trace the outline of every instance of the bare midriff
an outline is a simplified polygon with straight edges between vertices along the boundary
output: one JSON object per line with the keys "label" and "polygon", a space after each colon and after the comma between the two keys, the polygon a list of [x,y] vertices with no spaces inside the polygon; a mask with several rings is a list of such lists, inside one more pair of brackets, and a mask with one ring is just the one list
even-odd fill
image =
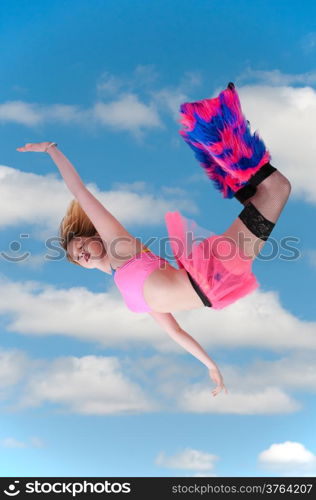
{"label": "bare midriff", "polygon": [[185,269],[177,269],[169,264],[163,269],[157,269],[147,276],[143,288],[143,295],[148,305],[153,311],[160,312],[174,312],[182,310],[187,310],[205,307],[201,299],[193,287]]}
{"label": "bare midriff", "polygon": [[[177,269],[171,265],[167,260],[165,265],[156,269],[147,276],[144,282],[143,289],[143,295],[146,302],[153,311],[160,312],[174,312],[182,310],[187,310],[205,307],[205,306],[192,285],[185,269]],[[125,263],[120,260],[120,266],[117,266],[117,261],[111,259],[111,264],[114,269],[121,266]]]}

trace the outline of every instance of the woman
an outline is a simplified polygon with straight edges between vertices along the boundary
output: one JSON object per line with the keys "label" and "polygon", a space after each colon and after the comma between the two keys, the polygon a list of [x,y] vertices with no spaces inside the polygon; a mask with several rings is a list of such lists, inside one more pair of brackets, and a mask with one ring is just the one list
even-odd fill
{"label": "woman", "polygon": [[185,128],[179,132],[194,152],[208,176],[224,198],[235,198],[245,206],[227,230],[220,235],[212,234],[203,238],[199,237],[197,223],[176,212],[166,212],[166,223],[172,247],[179,269],[174,268],[169,262],[155,254],[141,244],[87,189],[73,166],[58,148],[56,143],[28,143],[17,151],[47,152],[56,164],[74,198],[60,226],[61,243],[70,262],[88,269],[96,268],[109,274],[115,271],[114,279],[125,300],[126,305],[134,312],[148,312],[166,331],[177,342],[207,366],[210,377],[217,384],[211,394],[216,395],[223,389],[227,392],[222,376],[216,364],[193,338],[181,328],[171,313],[176,311],[193,309],[206,306],[221,310],[260,286],[252,272],[252,263],[271,233],[289,196],[291,187],[288,179],[269,163],[270,155],[257,133],[251,135],[248,122],[242,113],[239,98],[234,85],[231,81],[218,97],[181,105],[181,122]]}

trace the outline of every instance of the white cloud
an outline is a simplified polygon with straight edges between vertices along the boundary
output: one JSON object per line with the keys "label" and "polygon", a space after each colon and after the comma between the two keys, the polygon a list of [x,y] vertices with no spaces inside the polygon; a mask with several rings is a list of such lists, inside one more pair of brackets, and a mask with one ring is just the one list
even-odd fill
{"label": "white cloud", "polygon": [[233,387],[243,387],[246,391],[249,390],[262,389],[266,387],[275,385],[284,389],[289,389],[316,393],[316,382],[315,359],[314,353],[308,350],[294,351],[287,357],[283,356],[279,359],[273,361],[256,359],[245,369],[241,367],[234,366],[226,367],[225,371],[228,378],[233,383]]}
{"label": "white cloud", "polygon": [[58,358],[51,361],[42,360],[33,366],[33,370],[28,374],[23,393],[16,402],[10,405],[9,409],[15,411],[30,407],[37,407],[46,403],[58,405],[60,412],[92,415],[132,414],[158,410],[158,406],[151,398],[147,396],[139,385],[126,377],[123,373],[121,365],[118,358],[88,355],[80,358],[72,356]]}
{"label": "white cloud", "polygon": [[72,124],[80,125],[86,128],[103,125],[108,128],[120,131],[125,129],[135,135],[135,137],[139,136],[141,129],[148,128],[164,128],[155,105],[154,101],[144,104],[135,93],[124,93],[110,101],[105,101],[98,100],[89,109],[82,109],[78,106],[58,103],[47,106],[36,103],[30,103],[22,101],[10,101],[0,104],[0,122],[4,123],[11,122],[31,127],[46,123],[53,123]]}
{"label": "white cloud", "polygon": [[[52,285],[35,281],[13,282],[3,275],[0,278],[0,314],[8,315],[6,331],[43,336],[53,334],[69,336],[90,342],[97,342],[103,346],[116,346],[122,348],[141,342],[150,345],[163,352],[185,353],[182,347],[171,340],[152,319],[149,315],[133,313],[127,309],[119,292],[113,283],[107,292],[95,293],[84,287],[58,288]],[[206,347],[212,348],[225,346],[230,349],[236,347],[256,347],[267,348],[277,352],[281,352],[308,348],[315,351],[316,345],[316,323],[301,320],[282,308],[276,293],[255,291],[252,295],[245,298],[218,313],[216,310],[196,310],[179,312],[179,324]]]}
{"label": "white cloud", "polygon": [[[243,109],[253,128],[259,131],[272,155],[272,163],[290,179],[292,186],[291,195],[310,203],[316,204],[316,195],[313,187],[316,180],[316,173],[313,160],[316,152],[316,147],[313,134],[315,127],[316,91],[307,85],[316,84],[316,72],[301,74],[284,74],[280,70],[262,71],[249,68],[236,79],[241,82],[251,79],[259,80],[259,84],[241,85],[238,89]],[[188,91],[200,84],[200,74],[190,73],[177,85],[159,88],[147,91],[150,97],[146,105],[133,90],[140,83],[142,73],[147,74],[148,84],[155,79],[153,69],[139,66],[135,73],[127,90],[113,97],[111,101],[97,101],[87,110],[81,110],[77,107],[64,104],[55,104],[48,107],[25,103],[21,101],[8,102],[0,106],[0,116],[4,120],[18,120],[33,125],[45,120],[56,120],[65,123],[82,123],[89,127],[100,124],[119,130],[126,130],[133,133],[137,139],[142,138],[142,128],[164,127],[160,114],[164,111],[172,114],[175,120],[179,120],[179,104],[191,100],[198,100],[198,96],[188,97]],[[113,76],[107,74],[107,81],[111,90],[121,88]],[[292,88],[291,84],[306,85],[299,88]],[[215,94],[222,89],[217,89]]]}
{"label": "white cloud", "polygon": [[37,104],[28,103],[21,101],[7,101],[7,102],[0,104],[0,121],[4,123],[9,122],[19,123],[20,124],[33,127],[41,123],[44,119],[43,114],[40,108]]}
{"label": "white cloud", "polygon": [[[316,91],[308,86],[316,83],[316,71],[299,74],[286,74],[277,69],[269,71],[253,70],[249,67],[236,79],[242,83],[250,79],[257,80],[259,84],[241,85],[238,89],[243,109],[253,128],[259,131],[272,155],[272,163],[290,179],[292,186],[291,197],[297,197],[309,203],[316,204],[316,194],[313,188],[316,180],[316,173],[313,160],[316,152],[316,145],[313,134],[316,123]],[[157,76],[153,66],[140,66],[136,68],[132,77],[119,78],[106,72],[98,86],[98,90],[114,94],[111,101],[97,100],[88,110],[82,110],[76,106],[64,104],[45,106],[18,101],[8,102],[0,105],[0,120],[5,121],[16,121],[32,126],[45,121],[59,121],[63,123],[82,123],[87,127],[103,125],[116,130],[128,130],[138,139],[143,138],[143,128],[164,128],[160,115],[165,111],[172,115],[178,123],[179,117],[179,105],[183,102],[198,100],[197,96],[189,97],[188,93],[202,82],[199,73],[187,73],[178,85],[150,89]],[[148,103],[144,103],[134,90],[143,85],[143,93],[149,95]],[[292,84],[305,85],[294,89]],[[214,96],[221,90],[217,89]]]}
{"label": "white cloud", "polygon": [[93,117],[102,124],[118,130],[127,130],[134,133],[139,132],[141,127],[162,128],[164,124],[160,121],[159,114],[153,102],[147,105],[140,101],[137,95],[130,93],[123,93],[120,97],[110,103],[98,102],[93,106]]}
{"label": "white cloud", "polygon": [[160,452],[157,456],[155,460],[155,464],[161,467],[169,468],[174,469],[189,469],[195,471],[203,471],[205,475],[205,473],[213,470],[215,463],[219,457],[215,455],[195,449],[187,448],[173,455],[168,457],[164,452]]}
{"label": "white cloud", "polygon": [[153,64],[148,65],[138,65],[130,76],[118,77],[107,72],[103,72],[97,85],[99,95],[116,94],[120,100],[126,95],[133,95],[137,100],[136,93],[140,91],[144,94],[148,94],[151,105],[155,107],[156,111],[160,113],[167,112],[172,115],[176,122],[178,119],[178,113],[179,105],[188,99],[188,91],[201,85],[202,77],[200,72],[192,71],[186,71],[178,84],[154,88],[154,84],[158,80],[160,75]]}
{"label": "white cloud", "polygon": [[[185,412],[202,413],[217,413],[253,415],[258,414],[276,414],[297,412],[302,409],[302,403],[292,396],[303,392],[316,393],[316,377],[314,356],[313,352],[308,351],[294,352],[292,355],[275,360],[256,359],[246,365],[226,364],[215,358],[220,367],[229,394],[222,392],[214,398],[210,392],[215,386],[203,367],[198,368],[200,374],[201,382],[194,384],[190,383],[194,374],[190,372],[181,377],[182,370],[180,363],[176,371],[176,363],[172,363],[173,370],[170,374],[168,367],[163,362],[159,368],[159,384],[161,393],[168,399],[174,401],[175,406]],[[142,363],[138,360],[138,364],[142,367]],[[205,376],[206,382],[202,381]]]}
{"label": "white cloud", "polygon": [[92,110],[81,110],[77,105],[57,104],[53,104],[49,106],[43,105],[36,103],[30,103],[19,100],[20,101],[10,101],[0,104],[0,120],[4,123],[9,122],[18,123],[25,126],[34,127],[41,125],[46,122],[54,122],[66,124],[83,124],[90,121],[93,116]]}
{"label": "white cloud", "polygon": [[[0,354],[0,385],[2,393],[2,405],[7,410],[16,412],[32,407],[38,407],[47,404],[56,405],[60,412],[90,415],[129,414],[142,413],[159,409],[159,404],[152,396],[148,396],[136,380],[131,370],[124,370],[123,363],[115,357],[89,355],[81,357],[69,356],[60,357],[53,359],[32,359],[22,351],[1,349]],[[2,444],[6,446],[29,446],[25,443],[8,437]],[[30,440],[30,447],[41,447],[45,445],[40,438],[32,436]]]}
{"label": "white cloud", "polygon": [[[44,226],[46,236],[57,236],[59,225],[69,203],[73,197],[69,192],[63,180],[57,178],[57,174],[40,175],[32,173],[28,173],[6,166],[0,166],[0,228],[6,228],[13,225],[31,224]],[[169,193],[165,191],[162,196],[155,195],[147,184],[139,181],[130,184],[126,183],[116,189],[111,189],[105,192],[99,190],[95,183],[88,183],[87,187],[123,224],[150,225],[162,224],[165,212],[169,210],[180,209],[196,212],[197,208],[194,202],[190,198],[189,194],[182,191]],[[50,196],[43,196],[43,193],[50,193]]]}
{"label": "white cloud", "polygon": [[23,352],[16,350],[12,350],[8,351],[0,350],[0,388],[2,392],[4,389],[14,385],[18,383],[23,377],[29,365],[29,361],[27,357]]}
{"label": "white cloud", "polygon": [[93,116],[92,110],[89,109],[85,110],[81,110],[78,106],[74,105],[60,104],[53,104],[49,106],[42,106],[41,109],[42,121],[53,123],[72,124],[79,124],[90,123]]}
{"label": "white cloud", "polygon": [[237,346],[244,347],[254,347],[267,348],[277,352],[294,349],[316,348],[316,323],[312,321],[305,321],[298,318],[283,307],[280,301],[278,292],[272,291],[265,291],[260,288],[221,311],[211,310],[187,311],[185,319],[185,328],[197,338],[202,341],[203,345],[216,346],[224,346],[229,349]]}
{"label": "white cloud", "polygon": [[316,456],[302,444],[298,442],[286,441],[285,442],[272,444],[269,448],[261,452],[258,457],[259,465],[276,471],[285,475],[293,475],[297,476],[305,473],[305,475],[309,473],[316,473]]}
{"label": "white cloud", "polygon": [[[179,104],[183,101],[188,100],[187,91],[201,84],[201,75],[197,72],[186,72],[178,85],[160,88],[153,90],[153,85],[160,76],[154,65],[148,65],[137,65],[132,73],[124,76],[116,76],[106,71],[101,74],[96,84],[97,97],[95,102],[89,108],[83,109],[76,105],[70,105],[63,103],[56,103],[48,106],[43,104],[26,102],[21,100],[9,101],[0,104],[0,119],[3,123],[10,122],[19,123],[26,126],[33,127],[43,123],[77,124],[89,129],[102,125],[113,130],[130,132],[138,140],[142,139],[145,129],[157,128],[161,129],[165,128],[160,116],[161,112],[166,111],[172,114],[176,121]],[[139,92],[143,95],[148,95],[148,102],[144,103],[139,96]]]}
{"label": "white cloud", "polygon": [[316,92],[312,87],[293,88],[285,85],[275,86],[260,84],[258,85],[246,85],[238,88],[243,111],[250,122],[253,130],[258,130],[259,134],[264,141],[271,154],[271,164],[275,166],[289,179],[292,185],[291,197],[297,198],[312,204],[316,204],[316,193],[314,187],[316,180],[316,172],[314,161],[316,154],[316,144],[314,138],[314,131],[316,127]]}
{"label": "white cloud", "polygon": [[[316,194],[313,188],[316,181],[316,171],[314,167],[314,160],[316,153],[316,145],[313,132],[316,128],[316,92],[310,85],[316,84],[316,71],[300,74],[284,74],[280,70],[264,71],[257,71],[249,68],[236,79],[241,82],[237,88],[245,115],[250,121],[253,130],[258,130],[272,156],[271,163],[289,178],[292,185],[291,197],[297,197],[309,203],[316,204]],[[197,100],[204,97],[188,97],[187,92],[190,88],[181,83],[178,87],[165,88],[152,92],[152,96],[160,106],[166,107],[172,113],[175,120],[179,120],[178,107],[183,102]],[[242,85],[243,81],[256,80],[260,83],[249,85]],[[292,84],[304,85],[304,87],[296,88],[291,87]],[[214,97],[223,89],[218,87],[214,93]]]}
{"label": "white cloud", "polygon": [[271,465],[282,465],[293,464],[295,465],[306,464],[314,463],[316,458],[314,454],[309,451],[300,443],[296,442],[287,441],[279,444],[272,444],[268,449],[261,452],[259,456],[259,460],[262,464]]}
{"label": "white cloud", "polygon": [[211,384],[207,387],[200,384],[193,384],[183,390],[178,396],[178,406],[182,411],[186,411],[194,413],[224,413],[244,415],[268,414],[291,413],[301,409],[301,405],[279,388],[273,386],[262,389],[257,389],[247,392],[243,389],[239,390],[230,390],[228,394],[222,392],[214,398],[211,393]]}
{"label": "white cloud", "polygon": [[[46,285],[33,281],[27,281],[23,283],[13,282],[0,277],[0,286],[2,298],[0,305],[0,313],[7,314],[12,318],[7,327],[7,331],[14,331],[23,334],[39,335],[56,334],[69,336],[90,342],[98,342],[103,346],[118,346],[128,348],[132,343],[155,342],[161,335],[159,327],[153,324],[152,319],[143,315],[136,315],[125,307],[116,288],[110,293],[94,293],[83,287],[75,287],[68,289],[58,289],[50,285]],[[152,330],[151,338],[148,338],[148,330],[151,326]]]}
{"label": "white cloud", "polygon": [[[168,412],[207,413],[250,415],[269,415],[296,412],[302,408],[302,404],[287,392],[302,391],[316,392],[316,385],[314,363],[312,353],[299,357],[295,356],[274,361],[259,360],[242,367],[229,364],[223,364],[217,359],[229,392],[220,394],[215,397],[211,394],[214,384],[203,365],[196,366],[193,361],[189,364],[174,356],[163,354],[146,357],[137,356],[132,357],[126,356],[119,361],[116,357],[95,356],[73,357],[62,357],[50,360],[46,359],[31,359],[21,351],[1,351],[0,360],[3,364],[1,379],[2,401],[10,401],[11,407],[15,410],[30,406],[38,406],[49,402],[76,413],[112,413],[117,411],[128,412],[137,407],[137,411],[144,412],[162,409]],[[198,377],[200,383],[192,383],[192,379]]]}
{"label": "white cloud", "polygon": [[[57,179],[55,174],[48,174],[44,176],[36,174],[23,172],[17,169],[5,166],[0,166],[0,226],[4,228],[14,225],[29,223],[45,224],[51,228],[56,226],[57,221],[59,221],[67,204],[71,199],[68,191],[65,185],[61,180]],[[50,196],[43,196],[44,193],[50,193]]]}
{"label": "white cloud", "polygon": [[[302,393],[316,393],[316,379],[314,355],[313,351],[295,351],[288,357],[283,356],[279,359],[273,360],[256,359],[239,367],[237,363],[224,363],[214,354],[213,359],[219,364],[229,394],[221,393],[214,398],[210,392],[216,386],[210,378],[204,365],[193,362],[184,364],[181,359],[177,359],[166,354],[157,354],[149,358],[137,358],[137,361],[129,363],[129,369],[137,378],[150,387],[155,386],[161,398],[165,401],[164,405],[167,409],[171,404],[175,411],[180,411],[194,413],[210,413],[252,415],[270,415],[297,412],[303,408],[302,404],[298,399]],[[201,382],[191,383],[196,376]]]}

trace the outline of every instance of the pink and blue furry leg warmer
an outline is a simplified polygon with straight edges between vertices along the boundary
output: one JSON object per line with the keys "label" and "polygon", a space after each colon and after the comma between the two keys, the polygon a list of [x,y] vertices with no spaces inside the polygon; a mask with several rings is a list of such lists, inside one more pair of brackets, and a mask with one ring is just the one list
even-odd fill
{"label": "pink and blue furry leg warmer", "polygon": [[249,123],[243,115],[238,94],[233,83],[231,82],[217,97],[210,99],[205,99],[191,103],[183,103],[180,107],[181,116],[180,123],[186,128],[179,131],[185,141],[194,152],[197,159],[216,188],[221,191],[224,198],[236,198],[242,202],[254,194],[259,183],[276,170],[270,163],[270,154],[257,132],[251,134]]}

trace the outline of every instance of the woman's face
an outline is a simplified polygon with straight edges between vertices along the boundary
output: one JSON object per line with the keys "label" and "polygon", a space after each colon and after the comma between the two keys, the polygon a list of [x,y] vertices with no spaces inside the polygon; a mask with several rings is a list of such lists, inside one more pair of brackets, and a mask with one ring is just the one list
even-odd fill
{"label": "woman's face", "polygon": [[67,247],[67,251],[74,261],[81,265],[83,267],[90,269],[98,268],[106,272],[110,271],[109,261],[106,250],[100,237],[97,233],[95,236],[89,237],[74,237],[69,243]]}

